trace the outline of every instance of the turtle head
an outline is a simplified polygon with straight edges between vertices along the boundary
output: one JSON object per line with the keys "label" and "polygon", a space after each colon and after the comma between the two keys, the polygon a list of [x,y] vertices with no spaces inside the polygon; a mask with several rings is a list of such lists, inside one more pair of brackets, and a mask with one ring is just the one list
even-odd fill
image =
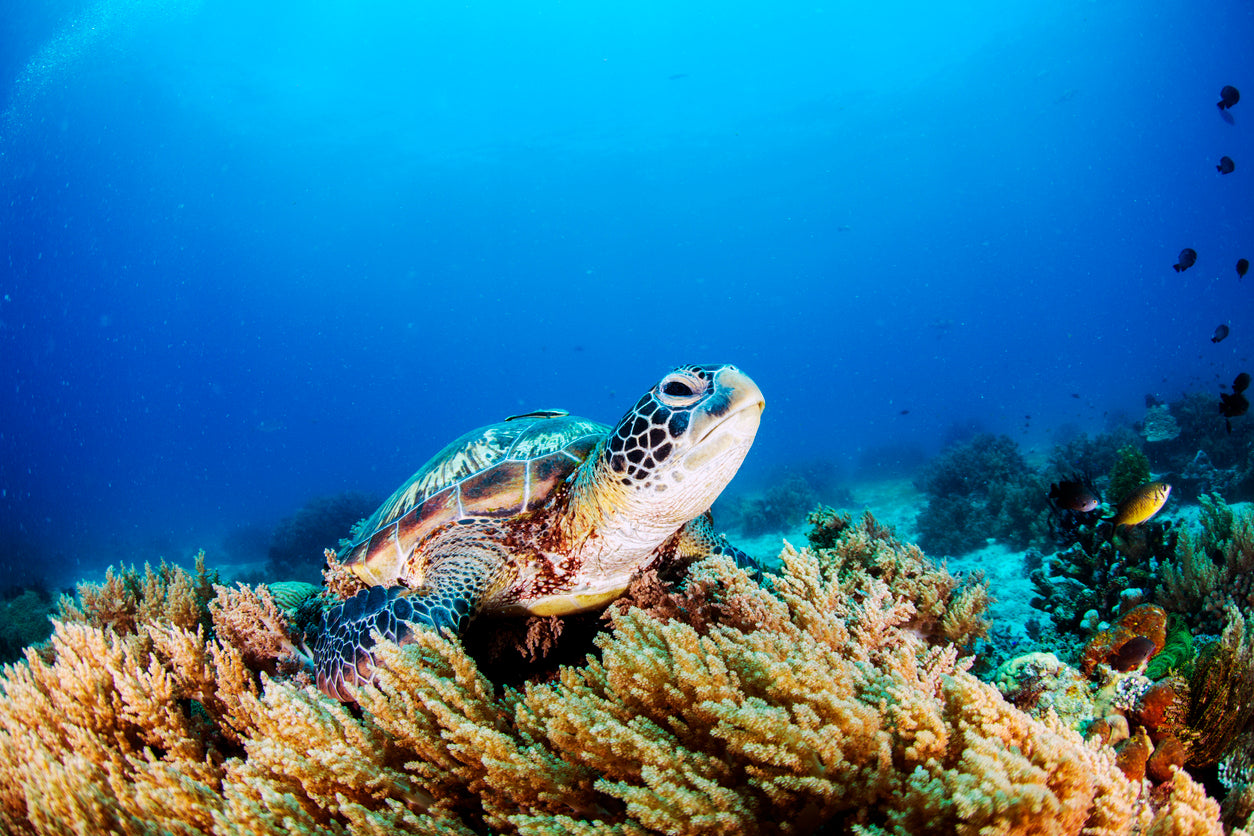
{"label": "turtle head", "polygon": [[609,435],[601,457],[602,478],[616,482],[616,492],[636,518],[676,528],[705,512],[734,476],[754,440],[765,403],[757,384],[733,365],[684,365],[667,374],[626,413]]}

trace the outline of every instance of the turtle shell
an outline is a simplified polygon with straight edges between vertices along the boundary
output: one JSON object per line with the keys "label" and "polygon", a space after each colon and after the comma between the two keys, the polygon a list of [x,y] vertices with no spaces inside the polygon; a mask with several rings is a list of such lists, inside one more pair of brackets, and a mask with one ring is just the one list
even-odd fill
{"label": "turtle shell", "polygon": [[609,426],[553,410],[525,414],[466,433],[446,446],[394,492],[372,516],[357,525],[348,545],[340,549],[341,561],[368,585],[393,585],[404,578],[409,558],[418,544],[444,525],[469,517],[507,518],[539,508],[557,486],[565,481],[609,432]]}

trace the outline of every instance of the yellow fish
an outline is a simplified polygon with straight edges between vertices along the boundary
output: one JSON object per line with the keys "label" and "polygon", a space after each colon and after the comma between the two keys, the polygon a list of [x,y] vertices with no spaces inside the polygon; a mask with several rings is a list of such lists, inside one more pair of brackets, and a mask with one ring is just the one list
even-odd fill
{"label": "yellow fish", "polygon": [[1172,486],[1164,482],[1155,481],[1143,485],[1133,491],[1118,504],[1115,515],[1106,521],[1111,522],[1112,532],[1121,525],[1134,526],[1146,522],[1160,511],[1168,499]]}

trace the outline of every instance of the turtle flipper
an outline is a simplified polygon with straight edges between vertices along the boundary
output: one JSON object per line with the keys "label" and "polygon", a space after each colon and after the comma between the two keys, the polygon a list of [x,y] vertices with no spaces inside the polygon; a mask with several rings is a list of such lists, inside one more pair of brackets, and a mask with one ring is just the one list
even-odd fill
{"label": "turtle flipper", "polygon": [[317,687],[326,694],[342,701],[352,701],[354,688],[372,682],[375,660],[370,650],[374,643],[372,631],[376,630],[386,639],[401,642],[408,638],[408,628],[405,622],[411,607],[407,599],[401,596],[409,590],[398,587],[372,587],[361,591],[326,612],[313,651]]}
{"label": "turtle flipper", "polygon": [[760,579],[761,567],[756,559],[730,543],[725,536],[717,532],[714,527],[711,512],[706,513],[692,520],[681,530],[678,548],[681,556],[698,558],[710,555],[720,555],[732,558],[738,567],[745,569],[756,579]]}
{"label": "turtle flipper", "polygon": [[376,660],[372,652],[375,630],[384,639],[403,644],[412,639],[411,625],[424,625],[437,630],[462,631],[484,604],[513,578],[513,563],[492,524],[461,524],[430,538],[415,558],[423,563],[422,585],[415,589],[400,586],[367,588],[327,611],[313,653],[318,688],[332,697],[352,702],[354,688],[373,682]]}

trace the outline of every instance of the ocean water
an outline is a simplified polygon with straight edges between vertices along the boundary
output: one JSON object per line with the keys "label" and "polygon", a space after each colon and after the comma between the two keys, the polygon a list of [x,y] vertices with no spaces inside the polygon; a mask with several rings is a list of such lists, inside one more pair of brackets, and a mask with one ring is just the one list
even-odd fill
{"label": "ocean water", "polygon": [[[454,435],[513,413],[554,406],[611,423],[674,364],[733,361],[757,381],[768,399],[760,435],[733,489],[759,486],[781,467],[823,465],[848,485],[931,454],[963,427],[1009,434],[1028,449],[1141,416],[1147,393],[1214,392],[1252,364],[1254,276],[1239,282],[1233,264],[1254,255],[1254,101],[1236,106],[1228,125],[1214,106],[1225,83],[1254,96],[1254,6],[1244,2],[690,3],[355,3],[170,0],[52,0],[8,5],[0,16],[0,585],[68,582],[117,561],[183,560],[202,546],[213,556],[236,529],[272,526],[314,497],[354,490],[387,494]],[[1182,247],[1200,254],[1187,273],[1171,270]],[[1214,166],[1226,153],[1237,171],[1220,177]],[[1225,342],[1209,341],[1218,323],[1232,326]]]}

